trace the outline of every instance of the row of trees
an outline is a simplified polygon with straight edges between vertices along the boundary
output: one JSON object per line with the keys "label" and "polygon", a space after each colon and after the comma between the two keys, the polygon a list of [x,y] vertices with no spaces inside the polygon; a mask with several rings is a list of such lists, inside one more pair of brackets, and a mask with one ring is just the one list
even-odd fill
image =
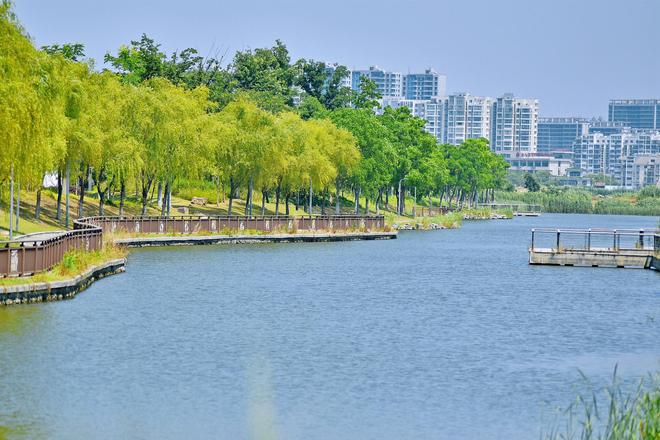
{"label": "row of trees", "polygon": [[261,212],[265,201],[274,196],[277,214],[289,211],[289,202],[294,194],[305,193],[310,213],[314,199],[325,213],[332,196],[338,213],[343,190],[354,191],[358,214],[360,197],[366,200],[365,212],[373,202],[377,211],[388,202],[394,188],[401,188],[398,206],[403,213],[406,188],[415,188],[417,193],[459,206],[492,197],[492,191],[504,182],[506,162],[490,152],[486,140],[471,140],[460,146],[438,145],[435,138],[423,131],[424,121],[412,116],[407,108],[374,112],[379,97],[374,83],[364,79],[358,92],[339,85],[348,72],[340,66],[329,75],[324,63],[303,59],[291,64],[287,49],[279,40],[273,48],[239,51],[225,68],[221,59],[200,57],[194,48],[167,55],[146,35],[104,58],[112,70],[95,71],[90,62],[84,62],[84,46],[77,44],[53,45],[36,50],[11,12],[7,0],[0,6],[0,73],[0,185],[9,183],[13,208],[14,184],[37,189],[36,218],[40,216],[41,190],[44,175],[57,175],[58,189],[57,218],[69,219],[69,182],[77,182],[79,191],[78,216],[83,215],[86,184],[92,181],[99,201],[99,212],[102,216],[109,195],[116,195],[122,213],[129,188],[137,190],[144,215],[156,188],[162,215],[169,213],[172,188],[180,178],[212,181],[220,193],[228,194],[230,214],[236,197],[245,197],[247,214],[253,214],[255,191],[261,192]]}

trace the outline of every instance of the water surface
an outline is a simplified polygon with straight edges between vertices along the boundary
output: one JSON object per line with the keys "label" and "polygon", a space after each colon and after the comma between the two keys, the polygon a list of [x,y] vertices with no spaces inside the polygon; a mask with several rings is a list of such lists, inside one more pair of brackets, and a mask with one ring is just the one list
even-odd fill
{"label": "water surface", "polygon": [[650,371],[660,371],[660,276],[652,271],[528,266],[527,251],[531,227],[654,227],[658,219],[649,217],[546,215],[540,217],[465,223],[461,230],[400,233],[399,240],[316,244],[272,244],[135,250],[131,253],[126,273],[97,282],[74,300],[0,309],[0,424],[18,437],[64,439],[108,438],[165,439],[191,438],[254,439],[537,439],[542,425],[547,427],[556,407],[569,404],[582,384],[578,367],[596,383],[605,383],[618,363],[622,379],[631,382]]}

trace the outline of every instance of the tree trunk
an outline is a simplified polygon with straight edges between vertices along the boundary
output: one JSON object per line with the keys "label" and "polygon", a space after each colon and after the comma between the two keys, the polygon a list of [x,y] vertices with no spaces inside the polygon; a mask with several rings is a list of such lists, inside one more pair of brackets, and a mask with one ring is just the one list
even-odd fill
{"label": "tree trunk", "polygon": [[369,215],[369,198],[367,197],[365,197],[365,212],[364,210],[365,215]]}
{"label": "tree trunk", "polygon": [[157,193],[157,206],[160,208],[162,208],[163,204],[163,190],[162,181],[160,181],[158,182]]}
{"label": "tree trunk", "polygon": [[81,173],[79,180],[79,195],[78,214],[78,218],[84,217],[84,201],[86,185],[85,184],[88,177],[90,168],[88,164],[84,169],[84,173]]}
{"label": "tree trunk", "polygon": [[289,195],[288,191],[285,196],[285,215],[288,216],[290,215],[289,204],[290,193]]}
{"label": "tree trunk", "polygon": [[275,213],[276,217],[279,216],[279,208],[281,192],[281,179],[278,179],[278,183],[276,189],[276,202]]}
{"label": "tree trunk", "polygon": [[141,202],[142,206],[141,215],[146,217],[149,191],[153,182],[153,178],[149,177],[144,177],[143,175],[142,179]]}
{"label": "tree trunk", "polygon": [[[165,197],[161,202],[161,217],[165,217],[166,216],[168,203],[167,198],[168,191],[170,190],[170,186],[169,181],[165,181],[164,191]],[[159,185],[161,185],[160,182]]]}
{"label": "tree trunk", "polygon": [[309,197],[309,215],[311,216],[313,213],[313,183],[311,178],[310,178]]}
{"label": "tree trunk", "polygon": [[229,181],[230,187],[229,196],[228,215],[230,216],[232,215],[233,201],[235,193],[237,189],[237,185],[234,180],[234,179],[230,177]]}
{"label": "tree trunk", "polygon": [[262,190],[262,199],[261,212],[261,216],[265,216],[265,207],[267,195],[267,191],[266,190]]}
{"label": "tree trunk", "polygon": [[126,195],[126,188],[125,179],[122,178],[121,182],[120,183],[120,198],[119,215],[122,216],[124,215],[124,207]]}
{"label": "tree trunk", "polygon": [[167,193],[167,211],[166,211],[168,218],[171,214],[171,200],[172,186],[170,183]]}
{"label": "tree trunk", "polygon": [[70,210],[70,165],[67,160],[66,169],[66,174],[65,197],[65,228],[67,229],[69,228]]}
{"label": "tree trunk", "polygon": [[354,190],[355,196],[355,215],[359,215],[359,201],[361,190],[359,187]]}
{"label": "tree trunk", "polygon": [[16,231],[18,232],[20,228],[20,208],[21,192],[21,188],[20,181],[17,185],[17,196],[16,217]]}
{"label": "tree trunk", "polygon": [[35,218],[36,221],[40,221],[41,206],[42,196],[42,192],[43,186],[40,184],[36,194]]}
{"label": "tree trunk", "polygon": [[244,214],[248,216],[252,216],[252,209],[253,187],[253,179],[251,176],[248,183],[248,189],[246,197],[245,207]]}
{"label": "tree trunk", "polygon": [[389,210],[389,194],[390,190],[389,187],[387,187],[385,193],[385,206],[386,210]]}
{"label": "tree trunk", "polygon": [[106,191],[101,191],[100,189],[96,192],[98,192],[99,198],[99,216],[104,216],[104,210]]}
{"label": "tree trunk", "polygon": [[56,220],[59,221],[61,220],[61,209],[62,195],[63,187],[62,178],[63,178],[62,174],[62,170],[59,167],[58,170],[57,197]]}
{"label": "tree trunk", "polygon": [[337,177],[335,183],[336,187],[335,212],[336,216],[341,214],[341,199],[340,192],[341,188],[340,181],[339,177]]}

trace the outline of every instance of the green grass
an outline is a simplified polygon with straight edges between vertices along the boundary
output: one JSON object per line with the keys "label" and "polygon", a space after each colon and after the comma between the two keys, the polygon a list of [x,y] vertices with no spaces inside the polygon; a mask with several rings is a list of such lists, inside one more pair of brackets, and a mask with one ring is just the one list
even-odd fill
{"label": "green grass", "polygon": [[421,224],[424,229],[427,229],[431,223],[437,224],[449,229],[459,228],[461,224],[463,217],[460,212],[455,212],[437,216],[416,217],[400,216],[395,213],[389,212],[384,213],[386,224],[390,226],[408,224],[412,225]]}
{"label": "green grass", "polygon": [[578,395],[574,403],[564,411],[561,418],[549,432],[542,434],[542,440],[660,440],[660,375],[650,376],[642,380],[631,394],[624,392],[616,376],[616,369],[611,383],[603,390],[594,390],[590,385],[591,391],[585,394]]}
{"label": "green grass", "polygon": [[102,264],[115,259],[124,258],[127,253],[126,249],[106,243],[101,250],[87,252],[75,250],[67,252],[64,256],[62,261],[51,270],[31,276],[25,277],[0,278],[0,286],[12,286],[35,283],[60,281],[70,279],[80,274],[91,267]]}

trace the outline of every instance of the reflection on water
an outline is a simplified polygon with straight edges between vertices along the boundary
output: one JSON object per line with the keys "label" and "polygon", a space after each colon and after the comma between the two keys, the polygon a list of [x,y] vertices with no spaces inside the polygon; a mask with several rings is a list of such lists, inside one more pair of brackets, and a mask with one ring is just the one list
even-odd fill
{"label": "reflection on water", "polygon": [[276,425],[276,419],[274,397],[269,366],[265,358],[254,358],[247,366],[248,410],[248,421],[250,429],[251,438],[255,440],[275,440],[278,438]]}
{"label": "reflection on water", "polygon": [[72,301],[0,308],[0,438],[254,439],[521,439],[538,438],[544,410],[571,403],[581,382],[577,369],[586,371],[595,384],[608,383],[615,364],[620,364],[623,383],[632,383],[660,361],[660,276],[652,271],[528,266],[527,255],[530,227],[655,227],[656,218],[597,216],[547,215],[496,222],[468,222],[458,231],[403,232],[397,241],[302,244],[278,244],[137,250],[130,255],[127,273],[99,281]]}

